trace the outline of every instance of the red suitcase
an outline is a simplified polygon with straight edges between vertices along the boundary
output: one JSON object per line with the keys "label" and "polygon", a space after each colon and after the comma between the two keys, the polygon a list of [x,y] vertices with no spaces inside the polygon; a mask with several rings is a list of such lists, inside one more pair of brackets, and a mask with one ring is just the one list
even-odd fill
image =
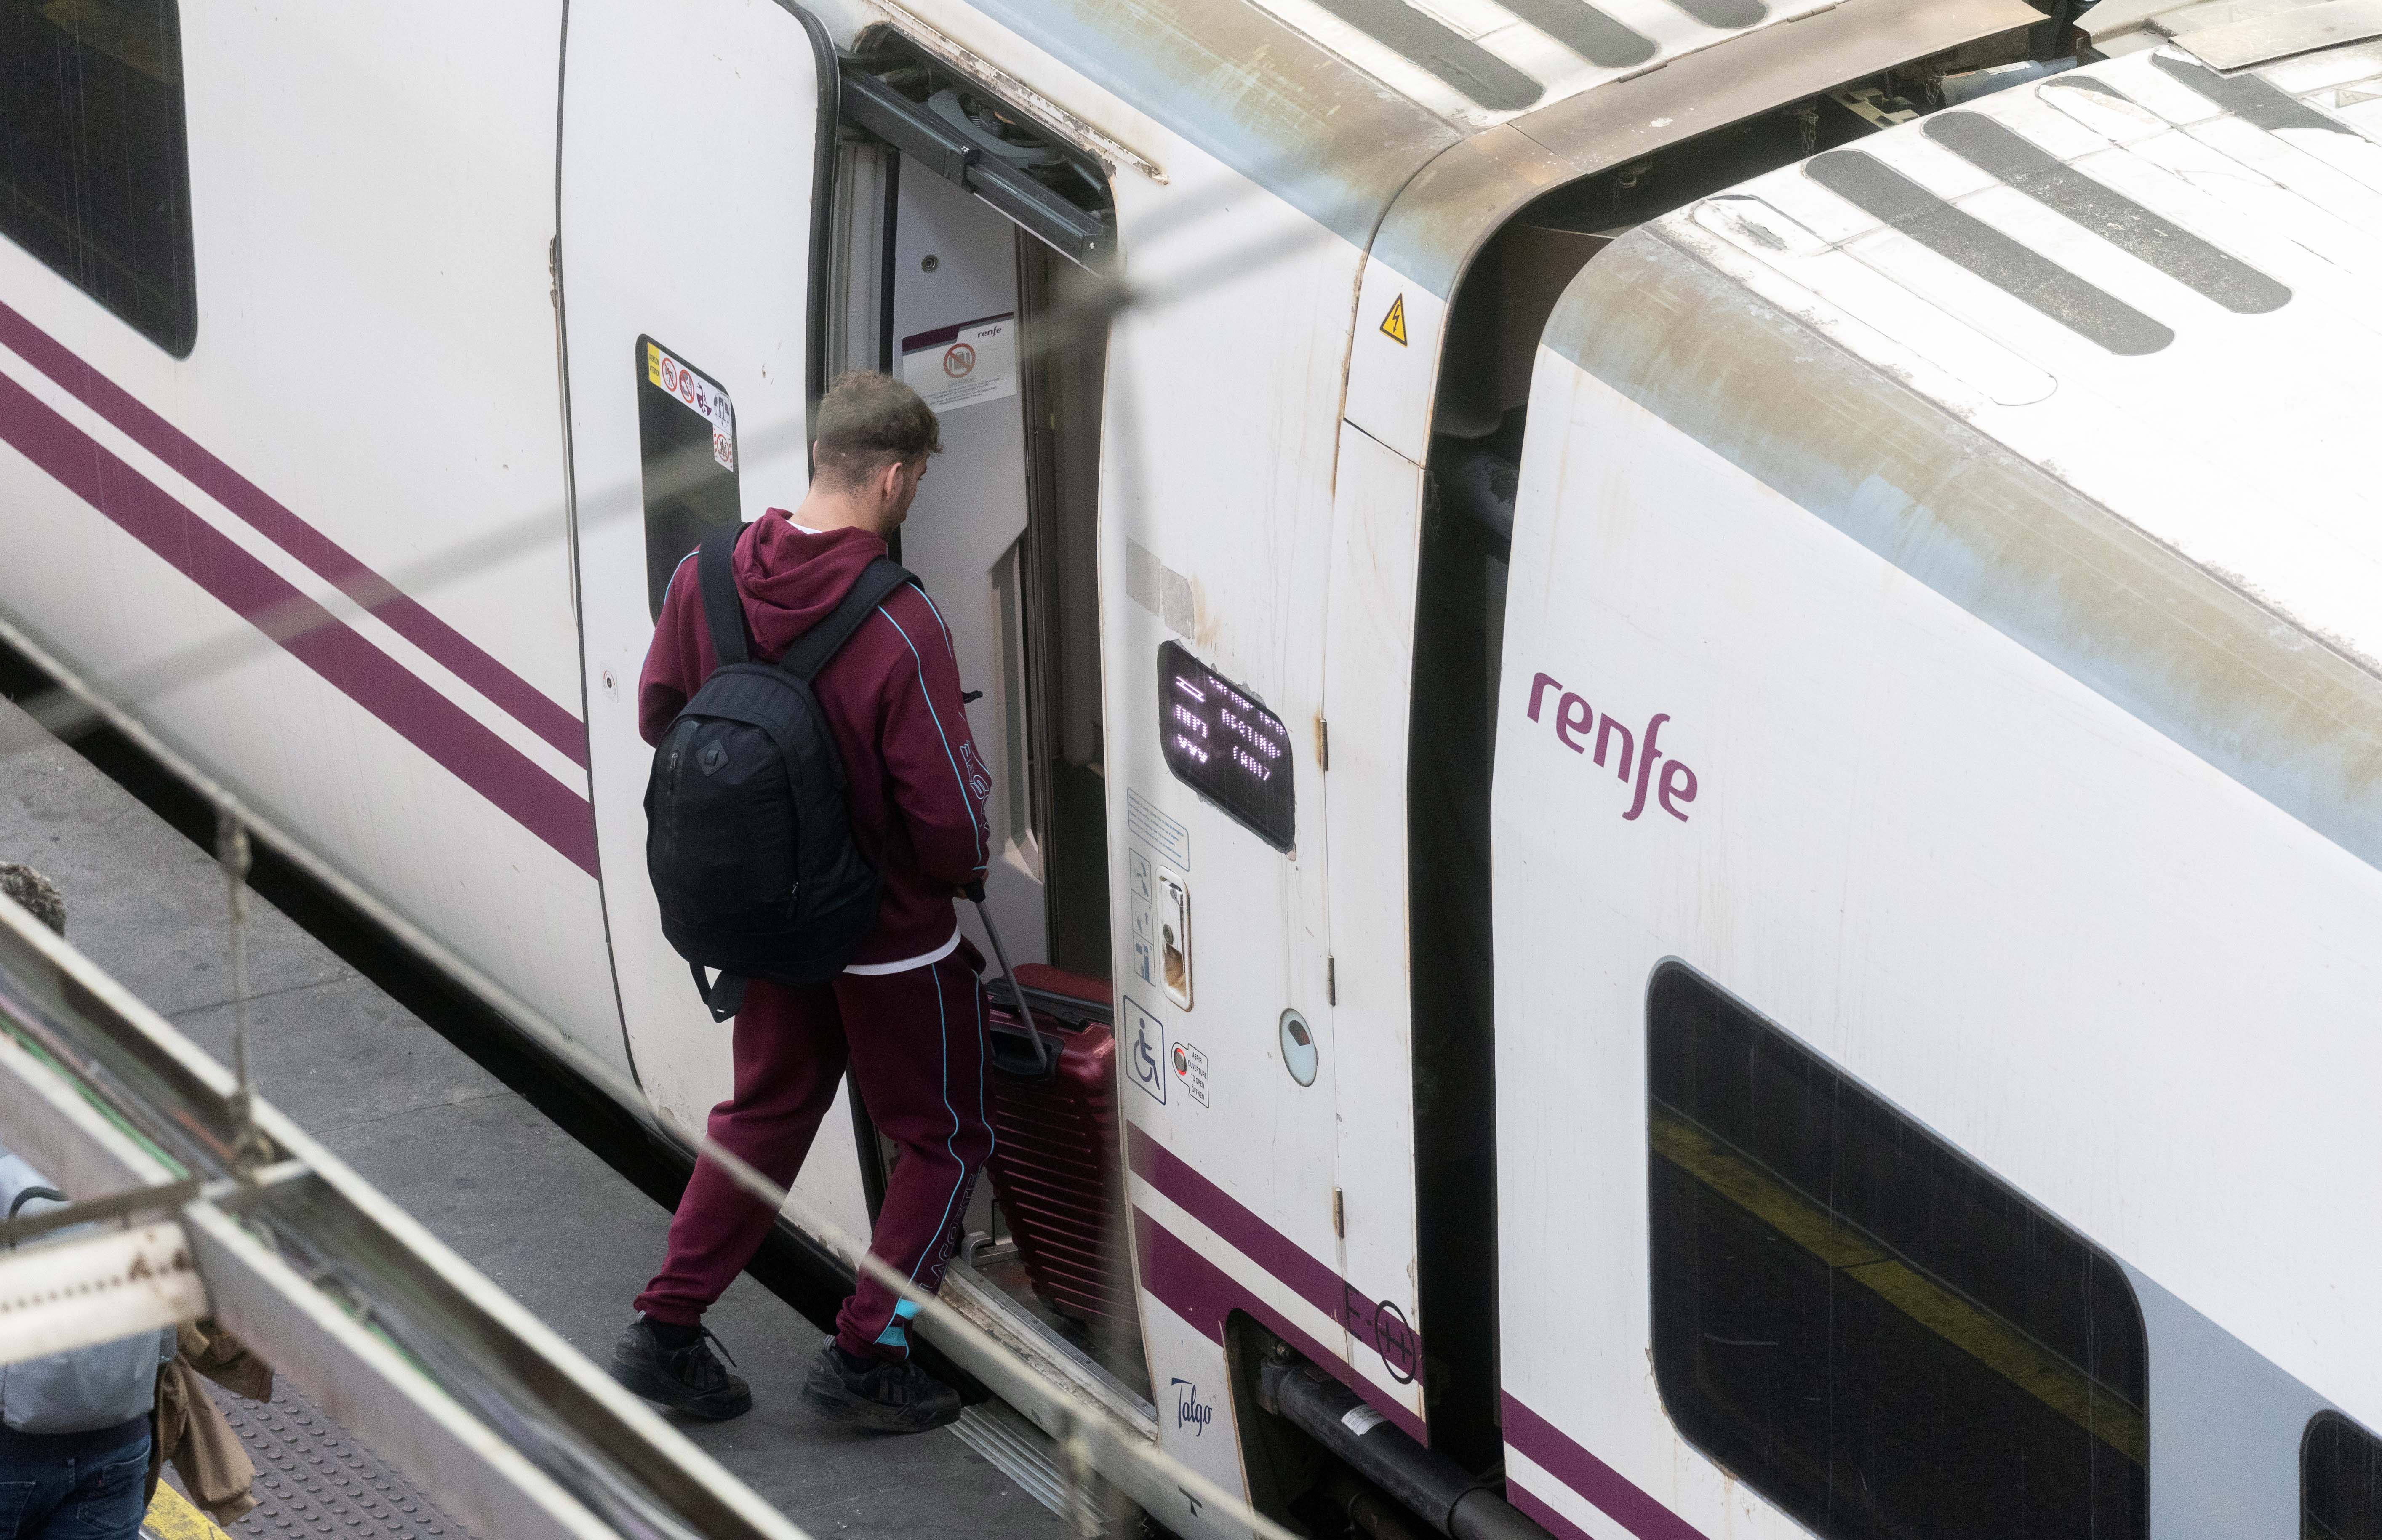
{"label": "red suitcase", "polygon": [[1114,1075],[1112,996],[1107,985],[1041,965],[1024,965],[1014,971],[1048,1051],[1055,1051],[1058,1062],[1047,1074],[1038,1070],[1034,1041],[1020,1020],[1006,979],[987,980],[990,998],[996,1146],[986,1167],[1036,1294],[1056,1312],[1089,1323],[1133,1324],[1136,1307],[1122,1228],[1121,1118]]}

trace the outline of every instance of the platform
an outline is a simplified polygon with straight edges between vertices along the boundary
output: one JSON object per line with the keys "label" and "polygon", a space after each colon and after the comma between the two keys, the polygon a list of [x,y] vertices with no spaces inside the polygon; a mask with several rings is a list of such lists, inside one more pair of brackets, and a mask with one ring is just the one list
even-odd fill
{"label": "platform", "polygon": [[[252,1051],[260,1093],[583,1352],[604,1362],[636,1290],[659,1259],[669,1215],[622,1176],[284,915],[252,898],[250,926]],[[795,1390],[824,1330],[749,1277],[739,1279],[707,1318],[755,1387],[755,1411],[728,1424],[681,1424],[702,1448],[815,1535],[1056,1537],[1063,1526],[1045,1506],[976,1451],[1002,1436],[1002,1408],[972,1412],[965,1437],[944,1432],[898,1441],[830,1428],[803,1409]],[[0,857],[43,870],[64,893],[70,940],[209,1052],[229,1062],[233,1024],[222,875],[210,857],[71,749],[55,743],[0,761]],[[259,1457],[261,1509],[233,1527],[235,1534],[361,1534],[371,1509],[340,1499],[354,1520],[323,1529],[337,1514],[294,1473],[276,1491],[276,1461]],[[310,1433],[279,1399],[243,1411],[257,1438],[338,1439],[337,1428]],[[12,734],[25,720],[3,700],[0,714]],[[380,1534],[436,1533],[399,1523]]]}

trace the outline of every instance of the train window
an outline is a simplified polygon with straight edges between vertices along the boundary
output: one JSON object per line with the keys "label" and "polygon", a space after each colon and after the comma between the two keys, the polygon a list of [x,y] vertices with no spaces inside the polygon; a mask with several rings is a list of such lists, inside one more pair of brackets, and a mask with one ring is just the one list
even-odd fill
{"label": "train window", "polygon": [[196,325],[181,63],[177,0],[0,0],[0,231],[178,358],[191,351]]}
{"label": "train window", "polygon": [[1649,995],[1651,1227],[1655,1370],[1666,1408],[1689,1440],[1817,1534],[1834,1540],[1877,1540],[1917,1534],[1958,1540],[2025,1534],[2090,1534],[2107,1540],[2148,1534],[2145,1329],[2129,1282],[2112,1260],[1965,1156],[1679,964],[1657,970]]}
{"label": "train window", "polygon": [[2302,1540],[2382,1540],[2382,1441],[2335,1412],[2317,1414],[2308,1424],[2302,1447]]}
{"label": "train window", "polygon": [[1294,769],[1288,731],[1282,719],[1173,642],[1162,642],[1158,654],[1162,752],[1172,773],[1277,849],[1288,852],[1295,844]]}
{"label": "train window", "polygon": [[741,520],[734,409],[727,390],[647,336],[638,337],[635,355],[643,500],[651,616],[657,618],[675,568],[711,529]]}

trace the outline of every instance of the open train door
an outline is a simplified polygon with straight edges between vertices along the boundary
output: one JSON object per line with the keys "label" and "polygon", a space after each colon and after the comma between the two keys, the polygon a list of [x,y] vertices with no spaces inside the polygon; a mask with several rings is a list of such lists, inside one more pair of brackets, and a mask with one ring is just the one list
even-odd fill
{"label": "open train door", "polygon": [[[776,0],[577,0],[569,9],[563,64],[557,294],[561,315],[581,626],[600,861],[612,958],[630,1052],[644,1086],[690,1128],[730,1087],[729,1033],[702,1008],[684,964],[664,941],[645,866],[643,794],[652,757],[637,728],[637,679],[661,596],[677,564],[707,529],[799,503],[807,480],[807,409],[818,388],[817,292],[824,183],[822,148],[831,144],[837,82],[831,45],[813,20]],[[813,1160],[803,1185],[841,1224],[866,1228],[853,1164]]]}

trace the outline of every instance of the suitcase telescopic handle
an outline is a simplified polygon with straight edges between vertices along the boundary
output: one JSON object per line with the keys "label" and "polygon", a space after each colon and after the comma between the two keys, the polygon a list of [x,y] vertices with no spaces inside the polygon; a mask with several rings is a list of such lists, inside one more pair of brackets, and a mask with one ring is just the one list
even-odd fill
{"label": "suitcase telescopic handle", "polygon": [[1016,1008],[1035,1045],[1038,1077],[1047,1077],[1052,1069],[1053,1060],[1014,973],[987,906],[985,886],[979,882],[969,885],[964,891],[976,909],[1004,977],[1010,987]]}

